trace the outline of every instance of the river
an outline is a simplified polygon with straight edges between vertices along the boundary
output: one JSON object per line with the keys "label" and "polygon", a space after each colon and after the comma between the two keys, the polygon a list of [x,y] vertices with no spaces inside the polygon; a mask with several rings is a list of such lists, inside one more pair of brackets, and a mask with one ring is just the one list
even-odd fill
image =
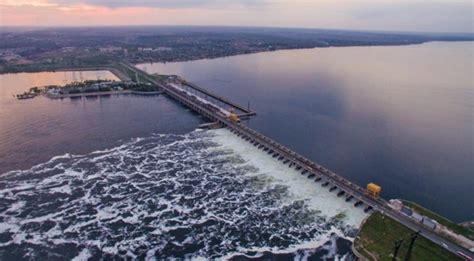
{"label": "river", "polygon": [[[153,96],[120,95],[91,98],[52,100],[42,97],[26,100],[16,100],[11,96],[36,85],[59,84],[77,79],[115,78],[108,71],[76,73],[70,72],[28,73],[0,75],[0,247],[0,259],[13,260],[23,258],[48,259],[59,256],[70,259],[103,258],[208,258],[278,257],[286,260],[313,258],[321,260],[351,259],[349,245],[366,213],[335,195],[225,130],[202,131],[195,129],[204,119],[163,95]],[[282,51],[180,63],[138,65],[150,72],[175,73],[227,97],[246,105],[247,101],[259,114],[247,124],[361,185],[371,181],[381,184],[385,198],[401,197],[419,202],[455,220],[472,219],[472,207],[468,199],[472,194],[472,80],[471,43],[432,43],[417,46],[336,48]]]}
{"label": "river", "polygon": [[189,62],[146,64],[137,65],[150,73],[177,74],[199,85],[247,106],[248,102],[258,114],[248,125],[362,186],[372,181],[382,186],[384,198],[401,198],[417,202],[457,222],[474,219],[474,189],[474,119],[473,42],[434,42],[408,46],[323,48],[299,50],[287,50]]}
{"label": "river", "polygon": [[[0,198],[0,259],[10,260],[27,259],[50,259],[58,256],[77,260],[106,258],[161,259],[172,257],[190,259],[261,257],[277,256],[283,258],[351,259],[350,245],[357,229],[366,215],[361,208],[355,208],[349,203],[272,158],[225,130],[201,131],[195,128],[205,120],[164,95],[152,96],[121,95],[55,100],[42,97],[26,100],[16,100],[12,96],[36,85],[59,84],[74,80],[73,72],[29,73],[1,75],[0,122]],[[84,72],[82,79],[113,78],[109,72]]]}

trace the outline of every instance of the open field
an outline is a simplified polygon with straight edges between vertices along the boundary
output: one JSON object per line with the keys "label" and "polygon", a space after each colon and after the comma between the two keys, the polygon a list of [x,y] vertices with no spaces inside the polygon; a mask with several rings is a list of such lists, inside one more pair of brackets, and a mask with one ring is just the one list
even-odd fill
{"label": "open field", "polygon": [[[394,242],[399,240],[404,239],[397,255],[397,260],[404,260],[409,247],[412,231],[390,218],[380,213],[376,212],[369,217],[363,225],[359,234],[354,242],[355,249],[369,260],[392,260],[392,255],[394,251]],[[460,258],[423,237],[419,236],[415,241],[410,260],[424,260],[428,261],[443,260],[461,260]]]}

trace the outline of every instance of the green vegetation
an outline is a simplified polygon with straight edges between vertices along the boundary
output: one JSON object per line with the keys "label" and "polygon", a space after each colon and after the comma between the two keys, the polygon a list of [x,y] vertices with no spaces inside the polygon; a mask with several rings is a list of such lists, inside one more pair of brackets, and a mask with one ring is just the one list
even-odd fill
{"label": "green vegetation", "polygon": [[72,88],[87,87],[94,84],[105,83],[110,83],[120,84],[120,82],[118,82],[116,83],[115,80],[101,79],[103,80],[86,80],[82,82],[74,82],[67,84],[63,86],[49,86],[49,88]]}
{"label": "green vegetation", "polygon": [[98,54],[85,54],[87,55],[75,56],[64,56],[53,58],[35,59],[35,60],[22,63],[7,63],[3,62],[0,67],[0,73],[4,73],[11,72],[9,73],[24,72],[49,71],[52,71],[69,68],[84,68],[107,67],[111,65],[112,58],[106,55]]}
{"label": "green vegetation", "polygon": [[[116,63],[112,66],[123,73],[132,80],[132,81],[137,82],[137,74],[132,70],[119,64],[120,63]],[[138,75],[138,79],[140,82],[141,83],[149,83],[149,81],[144,78],[140,75]]]}
{"label": "green vegetation", "polygon": [[31,98],[42,93],[46,94],[51,97],[59,97],[62,95],[74,94],[87,93],[106,92],[117,91],[122,91],[126,90],[140,92],[155,92],[160,90],[158,86],[148,83],[125,82],[110,80],[87,80],[83,82],[74,82],[64,85],[65,86],[52,85],[40,87],[35,87],[31,88],[29,92],[25,92],[24,94],[17,95],[17,98]]}
{"label": "green vegetation", "polygon": [[215,28],[211,29],[207,27],[138,27],[130,27],[70,28],[45,28],[29,30],[9,30],[2,32],[0,44],[0,73],[15,72],[50,71],[60,69],[71,68],[107,67],[117,59],[122,59],[133,63],[152,62],[167,62],[205,59],[285,49],[293,49],[336,46],[373,46],[418,44],[429,41],[472,41],[474,36],[463,34],[407,34],[379,32],[363,32],[332,30],[275,28],[270,30],[266,28]]}
{"label": "green vegetation", "polygon": [[[408,250],[411,237],[412,231],[406,227],[392,219],[380,213],[376,212],[369,217],[363,225],[359,234],[354,242],[354,246],[356,250],[370,260],[392,260],[392,256],[394,248],[394,242],[403,238],[404,240],[398,252],[397,260],[403,260]],[[445,260],[462,260],[458,257],[445,249],[420,236],[416,239],[411,256],[411,260],[424,260],[428,261]]]}
{"label": "green vegetation", "polygon": [[464,236],[472,240],[474,240],[474,232],[471,230],[467,228],[453,222],[444,217],[437,214],[413,202],[407,201],[403,201],[403,204],[421,214],[435,220],[440,224],[447,227],[447,228],[456,233]]}
{"label": "green vegetation", "polygon": [[81,93],[83,92],[79,89],[73,89],[69,91],[69,94],[76,94]]}

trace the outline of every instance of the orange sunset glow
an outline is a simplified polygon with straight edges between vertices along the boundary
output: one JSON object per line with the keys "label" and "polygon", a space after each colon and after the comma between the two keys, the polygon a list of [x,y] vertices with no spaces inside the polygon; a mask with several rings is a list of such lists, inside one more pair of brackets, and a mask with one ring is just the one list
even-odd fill
{"label": "orange sunset glow", "polygon": [[325,0],[312,1],[264,0],[248,1],[244,0],[222,1],[199,0],[195,1],[129,1],[71,0],[44,0],[28,1],[0,0],[0,23],[4,26],[78,26],[109,25],[221,25],[244,26],[270,26],[293,27],[358,29],[448,32],[472,32],[472,1],[443,1],[433,2],[424,0],[415,2],[410,1],[338,0],[333,1]]}

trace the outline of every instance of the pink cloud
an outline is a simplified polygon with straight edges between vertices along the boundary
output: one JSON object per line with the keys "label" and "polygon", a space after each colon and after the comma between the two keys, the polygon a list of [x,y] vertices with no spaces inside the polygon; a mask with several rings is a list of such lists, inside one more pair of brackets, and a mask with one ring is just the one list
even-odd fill
{"label": "pink cloud", "polygon": [[472,32],[472,4],[468,1],[459,1],[455,0],[441,4],[425,0],[415,3],[408,0],[402,0],[395,2],[388,0],[317,0],[313,1],[299,0],[256,0],[257,5],[249,4],[251,0],[231,0],[227,1],[207,0],[199,0],[197,5],[193,0],[179,1],[180,5],[174,4],[175,0],[143,0],[139,1],[111,0],[30,0],[0,0],[0,25],[5,26],[13,25],[62,26],[125,25],[215,25],[302,27],[319,28],[410,31]]}

